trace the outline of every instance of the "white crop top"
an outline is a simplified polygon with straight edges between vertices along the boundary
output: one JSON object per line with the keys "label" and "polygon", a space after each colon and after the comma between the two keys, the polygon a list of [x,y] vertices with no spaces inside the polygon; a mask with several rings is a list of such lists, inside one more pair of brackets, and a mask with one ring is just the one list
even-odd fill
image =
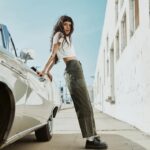
{"label": "white crop top", "polygon": [[76,56],[74,48],[72,44],[73,43],[70,43],[68,35],[66,38],[68,42],[68,43],[65,41],[63,33],[59,32],[58,32],[54,35],[53,40],[53,45],[57,43],[60,43],[60,47],[58,51],[57,52],[57,56],[59,60],[63,59],[63,58]]}

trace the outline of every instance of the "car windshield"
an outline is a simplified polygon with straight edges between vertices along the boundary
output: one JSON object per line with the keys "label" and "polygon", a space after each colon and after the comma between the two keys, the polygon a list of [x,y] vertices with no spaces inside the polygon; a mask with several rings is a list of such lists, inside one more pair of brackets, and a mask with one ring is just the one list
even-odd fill
{"label": "car windshield", "polygon": [[2,30],[0,28],[0,46],[3,47],[3,41],[2,34]]}

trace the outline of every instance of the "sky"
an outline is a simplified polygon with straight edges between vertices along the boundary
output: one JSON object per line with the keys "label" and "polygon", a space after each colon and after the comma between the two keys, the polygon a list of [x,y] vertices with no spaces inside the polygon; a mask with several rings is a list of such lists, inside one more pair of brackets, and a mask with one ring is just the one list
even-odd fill
{"label": "sky", "polygon": [[[73,40],[73,44],[77,55],[77,58],[81,61],[84,73],[85,79],[88,85],[92,84],[95,72],[98,54],[99,49],[100,45],[102,31],[104,22],[105,12],[107,0],[12,0],[0,0],[0,23],[7,25],[8,29],[10,32],[18,52],[25,48],[34,49],[36,55],[35,59],[28,62],[28,65],[37,67],[41,71],[48,58],[50,53],[49,51],[50,47],[50,39],[53,28],[56,22],[60,16],[65,15],[72,17],[74,24],[74,31],[72,36]],[[63,61],[56,64],[53,68],[51,72],[56,83],[63,86],[65,83],[64,78],[64,74],[65,66]]]}

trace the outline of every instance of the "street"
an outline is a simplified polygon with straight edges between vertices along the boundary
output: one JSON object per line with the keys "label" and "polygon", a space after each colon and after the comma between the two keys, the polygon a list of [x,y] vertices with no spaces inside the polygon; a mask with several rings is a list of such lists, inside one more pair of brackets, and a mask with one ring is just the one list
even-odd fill
{"label": "street", "polygon": [[[71,109],[67,109],[61,110],[54,120],[54,134],[52,139],[48,142],[40,142],[40,143],[36,141],[34,134],[29,135],[14,143],[4,148],[4,150],[77,150],[84,149],[85,141],[86,140],[82,138],[80,131],[78,123],[74,109],[70,108]],[[138,141],[144,140],[148,143],[150,142],[150,138],[145,136],[140,132],[135,129],[131,126],[127,124],[112,118],[95,110],[95,117],[96,121],[97,131],[101,136],[102,141],[108,142],[107,143],[109,147],[108,150],[146,150],[142,145],[141,147],[142,143],[138,145]],[[148,144],[144,146],[150,146],[149,144]]]}

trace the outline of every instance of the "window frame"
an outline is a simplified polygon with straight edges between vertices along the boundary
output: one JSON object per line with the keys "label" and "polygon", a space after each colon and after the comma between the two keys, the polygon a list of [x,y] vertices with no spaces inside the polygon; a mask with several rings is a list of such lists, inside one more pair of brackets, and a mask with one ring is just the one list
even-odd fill
{"label": "window frame", "polygon": [[[17,57],[17,52],[16,52],[16,48],[15,48],[14,42],[13,42],[12,38],[9,33],[9,44],[8,44],[8,50],[13,56]],[[10,49],[10,43],[11,43],[11,45],[13,47],[13,51]],[[14,52],[13,52],[14,51]]]}
{"label": "window frame", "polygon": [[0,47],[1,45],[4,49],[4,41],[2,29],[0,27],[0,31],[1,41],[2,46],[1,44]]}

